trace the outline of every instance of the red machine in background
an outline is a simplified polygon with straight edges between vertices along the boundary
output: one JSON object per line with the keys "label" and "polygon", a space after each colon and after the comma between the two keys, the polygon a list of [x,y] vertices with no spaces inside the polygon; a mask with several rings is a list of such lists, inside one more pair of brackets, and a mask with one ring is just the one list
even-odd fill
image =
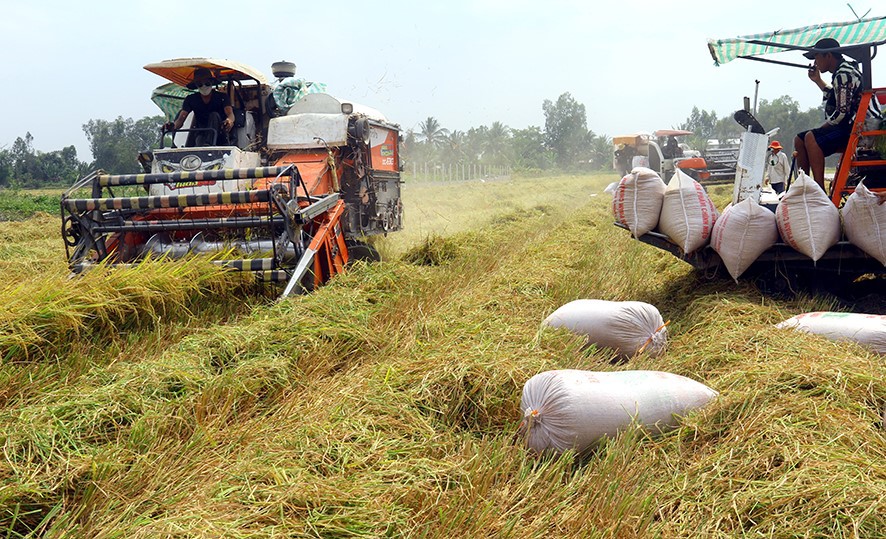
{"label": "red machine in background", "polygon": [[703,182],[710,177],[705,160],[698,151],[691,149],[688,144],[679,141],[678,137],[692,135],[693,131],[679,130],[657,130],[651,134],[641,133],[612,137],[615,148],[613,163],[614,168],[623,176],[630,172],[635,166],[644,166],[656,171],[667,182],[678,168],[698,181]]}

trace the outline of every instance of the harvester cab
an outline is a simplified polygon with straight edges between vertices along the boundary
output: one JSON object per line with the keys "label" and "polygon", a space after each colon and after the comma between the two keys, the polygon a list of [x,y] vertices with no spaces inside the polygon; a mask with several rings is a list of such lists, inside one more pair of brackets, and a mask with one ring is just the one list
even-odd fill
{"label": "harvester cab", "polygon": [[145,173],[114,175],[96,170],[74,184],[62,197],[63,234],[70,267],[76,274],[96,264],[131,264],[152,256],[174,259],[201,254],[215,254],[214,263],[236,270],[253,272],[259,281],[287,282],[283,297],[295,290],[311,290],[342,271],[355,258],[378,260],[378,252],[366,241],[369,237],[401,229],[402,209],[400,193],[399,128],[378,111],[326,94],[325,85],[294,78],[294,65],[280,61],[273,66],[276,81],[270,82],[259,72],[242,64],[219,59],[190,58],[160,62],[144,67],[170,81],[155,90],[152,99],[171,121],[180,111],[196,69],[209,69],[234,108],[236,121],[229,137],[209,132],[216,144],[195,146],[196,134],[207,134],[186,121],[178,132],[162,133],[157,148],[138,154]]}
{"label": "harvester cab", "polygon": [[701,182],[708,179],[710,175],[707,170],[707,164],[698,151],[692,149],[684,142],[680,142],[677,138],[692,135],[693,131],[679,130],[658,130],[652,133],[655,139],[650,141],[648,151],[649,168],[658,172],[664,181],[668,181],[675,173],[678,168],[696,180]]}
{"label": "harvester cab", "polygon": [[684,130],[659,130],[652,133],[638,133],[613,137],[614,151],[613,166],[622,176],[627,175],[635,166],[644,166],[656,171],[667,182],[678,168],[699,181],[707,180],[710,175],[707,170],[707,164],[698,151],[691,149],[689,145],[679,140],[680,137],[693,134],[693,132]]}

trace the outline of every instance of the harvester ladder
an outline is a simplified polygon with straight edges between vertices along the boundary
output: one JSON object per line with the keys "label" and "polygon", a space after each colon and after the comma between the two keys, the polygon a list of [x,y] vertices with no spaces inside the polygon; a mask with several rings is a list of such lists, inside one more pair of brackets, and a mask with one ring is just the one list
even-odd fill
{"label": "harvester ladder", "polygon": [[[886,136],[886,130],[880,129],[865,131],[865,123],[868,109],[872,98],[876,100],[881,93],[886,98],[886,88],[875,88],[863,91],[850,136],[842,157],[830,191],[831,201],[839,207],[843,199],[855,192],[855,185],[848,185],[849,176],[853,168],[861,169],[873,167],[886,167],[886,159],[867,160],[858,158],[858,146],[863,137],[871,137]],[[882,191],[886,188],[868,188],[873,191]]]}

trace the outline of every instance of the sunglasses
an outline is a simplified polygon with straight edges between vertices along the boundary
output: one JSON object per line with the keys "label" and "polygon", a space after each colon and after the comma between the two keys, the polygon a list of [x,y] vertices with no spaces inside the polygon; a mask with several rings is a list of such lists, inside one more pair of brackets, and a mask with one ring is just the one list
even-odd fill
{"label": "sunglasses", "polygon": [[203,87],[210,87],[214,85],[210,82],[206,81],[207,82],[201,82],[197,84],[197,86],[198,88]]}

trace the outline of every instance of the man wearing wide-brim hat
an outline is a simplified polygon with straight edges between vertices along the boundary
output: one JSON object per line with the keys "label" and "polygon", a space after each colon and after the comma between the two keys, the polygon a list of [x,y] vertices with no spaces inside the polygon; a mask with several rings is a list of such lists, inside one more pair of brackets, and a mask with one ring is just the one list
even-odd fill
{"label": "man wearing wide-brim hat", "polygon": [[192,138],[195,146],[211,146],[228,143],[227,136],[234,124],[234,118],[233,109],[227,95],[214,89],[219,81],[209,68],[197,67],[194,71],[192,79],[187,88],[199,90],[198,92],[187,96],[183,101],[182,108],[175,120],[164,125],[165,130],[179,130],[190,112],[195,114],[190,128],[199,131],[193,131],[194,137],[189,137],[189,147]]}
{"label": "man wearing wide-brim hat", "polygon": [[[862,77],[857,63],[845,59],[839,51],[840,44],[833,38],[822,38],[803,56],[814,61],[813,65],[809,67],[808,76],[822,91],[826,120],[820,127],[799,133],[795,138],[794,142],[798,167],[808,173],[824,189],[824,164],[826,156],[843,151],[847,145],[857,110],[861,100],[862,84]],[[874,98],[866,114],[868,118],[880,118],[881,114]],[[832,72],[832,82],[829,86],[821,78],[821,72]]]}
{"label": "man wearing wide-brim hat", "polygon": [[786,179],[790,173],[790,166],[786,154],[782,151],[782,146],[779,141],[773,140],[769,146],[769,153],[767,161],[767,166],[764,184],[768,183],[777,194],[784,192]]}

